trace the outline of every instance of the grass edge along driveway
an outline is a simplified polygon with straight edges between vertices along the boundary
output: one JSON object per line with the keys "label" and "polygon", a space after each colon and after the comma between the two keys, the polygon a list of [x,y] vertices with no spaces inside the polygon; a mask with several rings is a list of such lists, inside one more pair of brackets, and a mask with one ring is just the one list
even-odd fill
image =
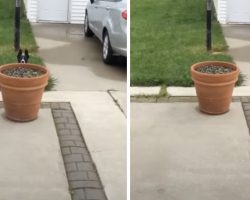
{"label": "grass edge along driveway", "polygon": [[[0,65],[10,63],[17,63],[17,57],[16,59],[17,52],[14,51],[14,23],[15,5],[15,1],[0,0],[0,56]],[[28,49],[30,56],[29,63],[44,65],[42,60],[37,54],[38,45],[37,46],[31,26],[25,14],[24,4],[22,0],[21,8],[20,41],[20,48],[24,49]],[[55,83],[55,79],[51,77],[49,80],[49,83],[45,90],[50,90],[54,87]]]}
{"label": "grass edge along driveway", "polygon": [[[188,87],[193,85],[190,75],[190,66],[194,63],[209,60],[232,61],[231,57],[225,53],[227,49],[227,45],[224,38],[221,27],[214,17],[212,23],[212,31],[213,51],[217,53],[210,53],[206,52],[206,1],[194,0],[190,1],[186,0],[178,0],[174,1],[170,0],[158,1],[144,0],[133,0],[131,3],[131,86],[153,86],[157,85],[178,86],[183,86]],[[242,81],[242,76],[240,81],[238,84]]]}

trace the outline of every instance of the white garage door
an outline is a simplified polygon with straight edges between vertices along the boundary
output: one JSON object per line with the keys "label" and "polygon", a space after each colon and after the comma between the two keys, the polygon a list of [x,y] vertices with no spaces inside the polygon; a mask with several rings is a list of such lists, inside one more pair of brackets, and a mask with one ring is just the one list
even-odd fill
{"label": "white garage door", "polygon": [[250,23],[250,0],[229,0],[228,3],[229,3],[228,8],[228,22],[235,23]]}
{"label": "white garage door", "polygon": [[39,21],[44,21],[63,22],[67,22],[68,20],[68,0],[39,0],[39,5],[38,9],[39,13],[38,12],[39,17]]}

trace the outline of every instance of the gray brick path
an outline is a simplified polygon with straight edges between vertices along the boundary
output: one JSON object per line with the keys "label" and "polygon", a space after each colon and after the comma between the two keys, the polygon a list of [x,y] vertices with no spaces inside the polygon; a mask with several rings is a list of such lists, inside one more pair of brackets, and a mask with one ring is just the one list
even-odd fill
{"label": "gray brick path", "polygon": [[70,103],[48,103],[41,106],[46,106],[50,105],[54,119],[55,124],[57,131],[62,153],[70,189],[72,197],[72,200],[107,200],[105,193],[96,169],[81,133],[80,129],[75,116],[72,110]]}
{"label": "gray brick path", "polygon": [[250,130],[250,100],[247,102],[243,102],[242,104],[245,116],[246,120],[249,130]]}

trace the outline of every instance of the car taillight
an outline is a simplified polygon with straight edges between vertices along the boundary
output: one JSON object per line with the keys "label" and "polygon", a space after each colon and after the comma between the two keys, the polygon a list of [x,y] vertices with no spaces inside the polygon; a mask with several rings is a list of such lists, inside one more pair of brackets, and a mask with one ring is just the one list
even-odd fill
{"label": "car taillight", "polygon": [[127,10],[126,10],[122,12],[122,18],[126,20],[127,20]]}

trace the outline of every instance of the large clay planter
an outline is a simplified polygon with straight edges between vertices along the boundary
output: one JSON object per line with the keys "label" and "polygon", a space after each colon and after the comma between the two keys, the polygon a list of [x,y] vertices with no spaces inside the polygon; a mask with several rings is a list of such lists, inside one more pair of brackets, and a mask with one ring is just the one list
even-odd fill
{"label": "large clay planter", "polygon": [[[210,114],[221,114],[229,111],[230,104],[232,99],[232,95],[235,84],[237,82],[239,74],[239,68],[235,65],[231,63],[226,62],[214,61],[203,62],[197,63],[191,66],[191,73],[192,79],[194,83],[199,104],[199,109],[203,112]],[[235,70],[231,72],[224,74],[212,74],[202,73],[194,70],[200,67],[209,65],[220,66],[231,68]]]}
{"label": "large clay planter", "polygon": [[[48,82],[49,74],[48,70],[45,67],[33,64],[26,64],[14,63],[12,64],[8,64],[0,66],[0,85],[2,93],[3,100],[5,112],[6,117],[14,121],[18,121],[22,122],[31,121],[37,118],[42,96],[44,89]],[[46,73],[40,76],[29,78],[20,78],[8,76],[2,73],[2,71],[8,68],[13,68],[19,66],[39,70]]]}

